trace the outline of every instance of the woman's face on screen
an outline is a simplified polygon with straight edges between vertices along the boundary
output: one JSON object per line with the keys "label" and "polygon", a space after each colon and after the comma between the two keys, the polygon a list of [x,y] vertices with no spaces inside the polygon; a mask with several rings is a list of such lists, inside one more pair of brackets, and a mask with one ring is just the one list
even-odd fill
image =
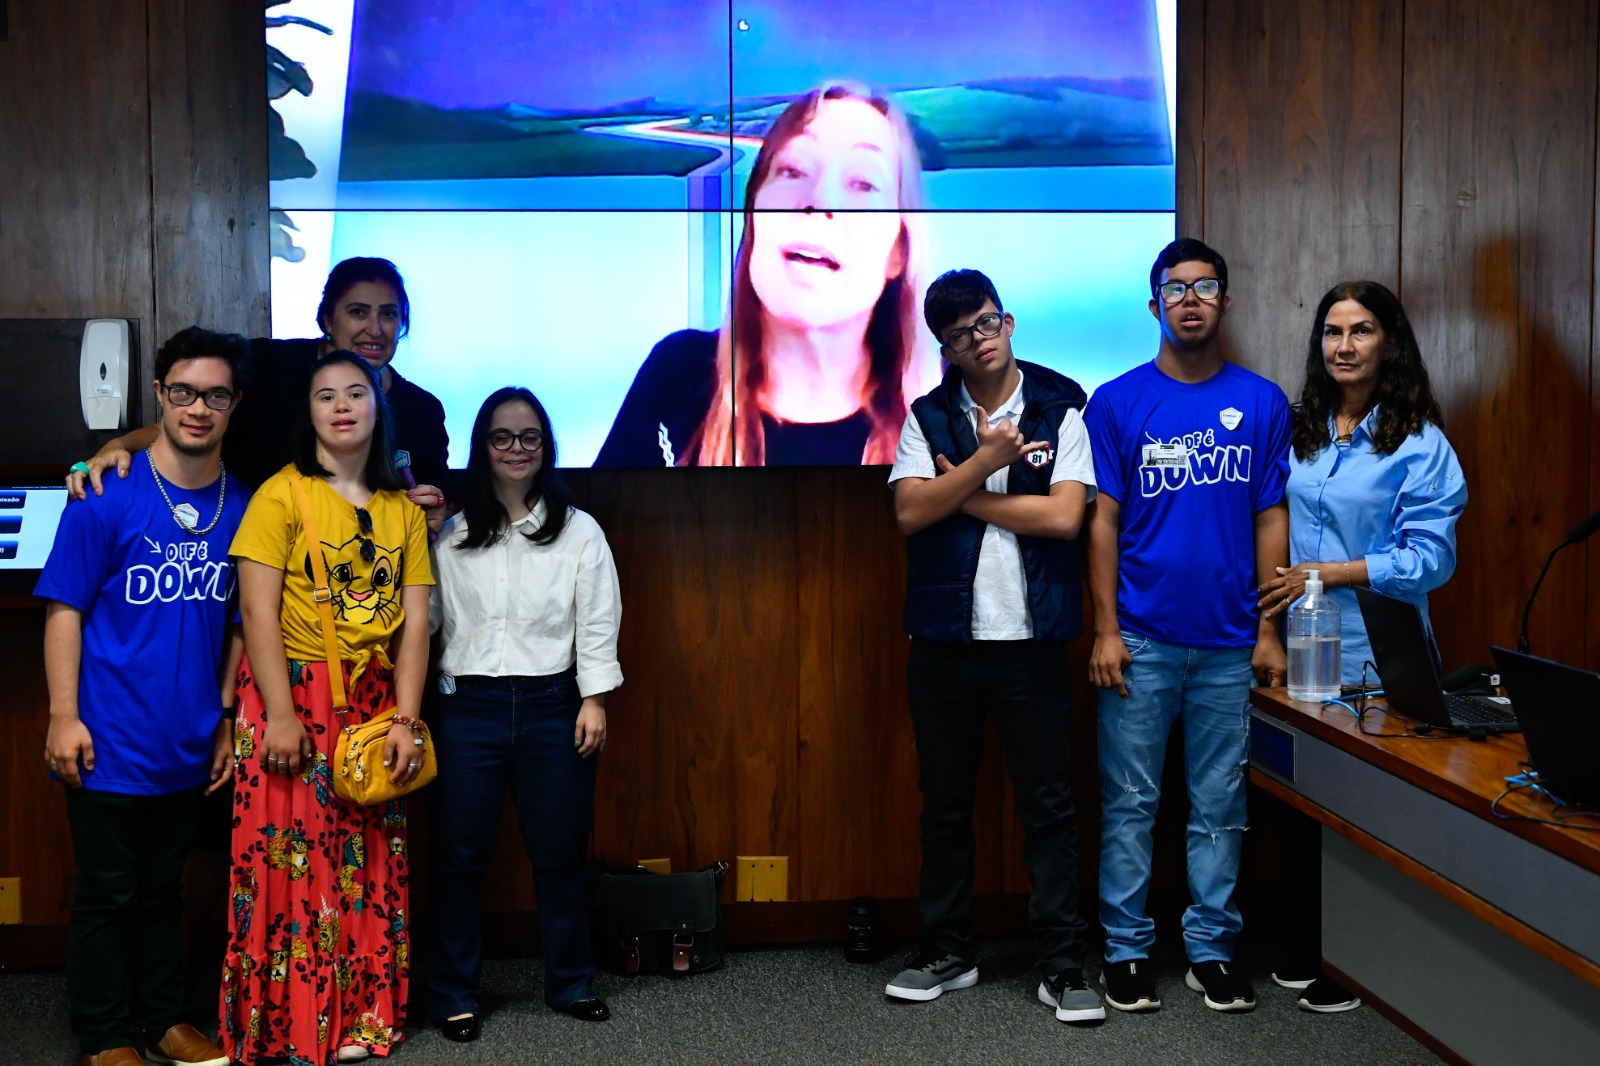
{"label": "woman's face on screen", "polygon": [[809,124],[774,153],[769,171],[755,195],[750,270],[753,287],[768,316],[801,329],[825,328],[870,314],[888,280],[900,275],[906,265],[898,243],[903,224],[899,212],[900,137],[889,119],[864,99],[821,99]]}
{"label": "woman's face on screen", "polygon": [[[489,453],[492,474],[498,484],[520,487],[529,486],[542,465],[543,457],[542,435],[545,429],[531,405],[521,400],[510,400],[496,408],[491,418],[488,433]],[[532,435],[541,438],[532,449],[526,447],[522,438]],[[508,446],[503,450],[494,446],[499,442]]]}

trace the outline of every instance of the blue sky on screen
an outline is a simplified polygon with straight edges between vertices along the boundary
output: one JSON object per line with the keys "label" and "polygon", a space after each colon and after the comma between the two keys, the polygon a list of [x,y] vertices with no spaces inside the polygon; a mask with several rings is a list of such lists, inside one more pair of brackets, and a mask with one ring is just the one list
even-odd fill
{"label": "blue sky on screen", "polygon": [[[356,11],[351,88],[400,96],[448,108],[490,108],[512,103],[552,110],[595,108],[643,97],[696,104],[728,99],[729,6],[726,2],[621,0],[611,2],[491,0],[475,5],[419,0],[359,0]],[[749,27],[731,32],[736,96],[796,95],[831,77],[857,77],[889,90],[1007,77],[1161,77],[1154,3],[1107,3],[1102,0],[927,0],[911,6],[888,0],[825,8],[800,0],[732,0],[732,19]]]}

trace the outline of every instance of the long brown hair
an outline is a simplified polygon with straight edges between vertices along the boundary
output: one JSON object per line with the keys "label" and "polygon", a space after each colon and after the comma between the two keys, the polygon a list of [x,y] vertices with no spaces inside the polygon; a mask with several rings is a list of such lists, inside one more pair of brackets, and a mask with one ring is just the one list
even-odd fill
{"label": "long brown hair", "polygon": [[920,158],[908,121],[886,98],[858,87],[836,84],[814,91],[790,104],[777,118],[764,139],[746,189],[743,233],[737,255],[728,310],[717,336],[717,392],[704,421],[679,460],[680,465],[764,465],[766,457],[761,411],[769,372],[763,356],[764,334],[762,307],[751,278],[749,261],[753,245],[756,195],[768,177],[775,156],[810,123],[823,100],[862,99],[890,120],[899,136],[898,204],[902,214],[897,246],[905,265],[898,277],[887,281],[870,317],[865,339],[870,355],[866,411],[871,422],[862,460],[864,464],[892,463],[898,435],[908,411],[907,387],[919,388],[921,368],[918,364],[921,277],[924,241],[920,239],[922,195]]}
{"label": "long brown hair", "polygon": [[1379,412],[1373,436],[1375,452],[1392,455],[1408,437],[1420,432],[1427,421],[1442,426],[1442,417],[1411,325],[1401,303],[1392,291],[1374,280],[1341,282],[1326,293],[1318,305],[1308,346],[1305,379],[1300,398],[1294,413],[1291,442],[1296,457],[1305,462],[1331,443],[1327,423],[1339,400],[1339,388],[1328,374],[1323,353],[1323,329],[1332,306],[1345,300],[1354,300],[1374,316],[1385,333],[1390,350],[1380,363],[1372,402]]}

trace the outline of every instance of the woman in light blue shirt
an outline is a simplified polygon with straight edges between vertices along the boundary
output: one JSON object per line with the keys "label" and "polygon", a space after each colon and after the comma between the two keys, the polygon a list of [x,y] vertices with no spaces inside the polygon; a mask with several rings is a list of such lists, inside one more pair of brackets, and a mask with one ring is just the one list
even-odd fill
{"label": "woman in light blue shirt", "polygon": [[1261,608],[1269,614],[1282,611],[1302,595],[1307,570],[1316,569],[1342,612],[1342,681],[1359,682],[1372,653],[1353,588],[1362,584],[1390,597],[1415,603],[1427,618],[1427,594],[1447,582],[1456,564],[1455,525],[1467,501],[1466,483],[1456,455],[1440,428],[1441,417],[1411,325],[1397,297],[1377,281],[1354,281],[1334,286],[1319,303],[1310,341],[1305,381],[1294,417],[1289,486],[1291,568],[1262,588]]}
{"label": "woman in light blue shirt", "polygon": [[[1262,588],[1261,609],[1280,613],[1302,595],[1308,569],[1317,569],[1342,612],[1342,681],[1358,682],[1372,653],[1353,588],[1364,584],[1381,593],[1417,604],[1427,618],[1427,594],[1447,582],[1456,565],[1455,525],[1467,501],[1466,483],[1456,456],[1440,428],[1441,418],[1411,325],[1397,297],[1380,283],[1360,281],[1338,284],[1319,303],[1310,339],[1304,387],[1293,418],[1291,464],[1286,493],[1290,511],[1290,567]],[[1333,1013],[1358,1007],[1360,999],[1321,971],[1320,897],[1321,875],[1320,846],[1316,823],[1283,803],[1269,800],[1259,812],[1275,823],[1281,861],[1294,887],[1288,922],[1275,938],[1280,955],[1272,976],[1279,985],[1299,990],[1298,1005],[1309,1012]]]}

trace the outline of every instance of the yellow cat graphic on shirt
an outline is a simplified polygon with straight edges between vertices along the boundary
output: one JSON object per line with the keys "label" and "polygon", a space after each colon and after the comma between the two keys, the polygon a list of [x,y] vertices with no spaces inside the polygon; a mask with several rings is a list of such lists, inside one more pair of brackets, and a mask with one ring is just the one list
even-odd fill
{"label": "yellow cat graphic on shirt", "polygon": [[[393,622],[400,612],[398,580],[403,571],[404,548],[384,547],[369,537],[358,535],[337,546],[321,541],[334,615],[337,620],[362,625],[376,622],[387,625]],[[371,545],[372,561],[362,559],[363,545]],[[314,580],[309,557],[306,561],[307,574]]]}

